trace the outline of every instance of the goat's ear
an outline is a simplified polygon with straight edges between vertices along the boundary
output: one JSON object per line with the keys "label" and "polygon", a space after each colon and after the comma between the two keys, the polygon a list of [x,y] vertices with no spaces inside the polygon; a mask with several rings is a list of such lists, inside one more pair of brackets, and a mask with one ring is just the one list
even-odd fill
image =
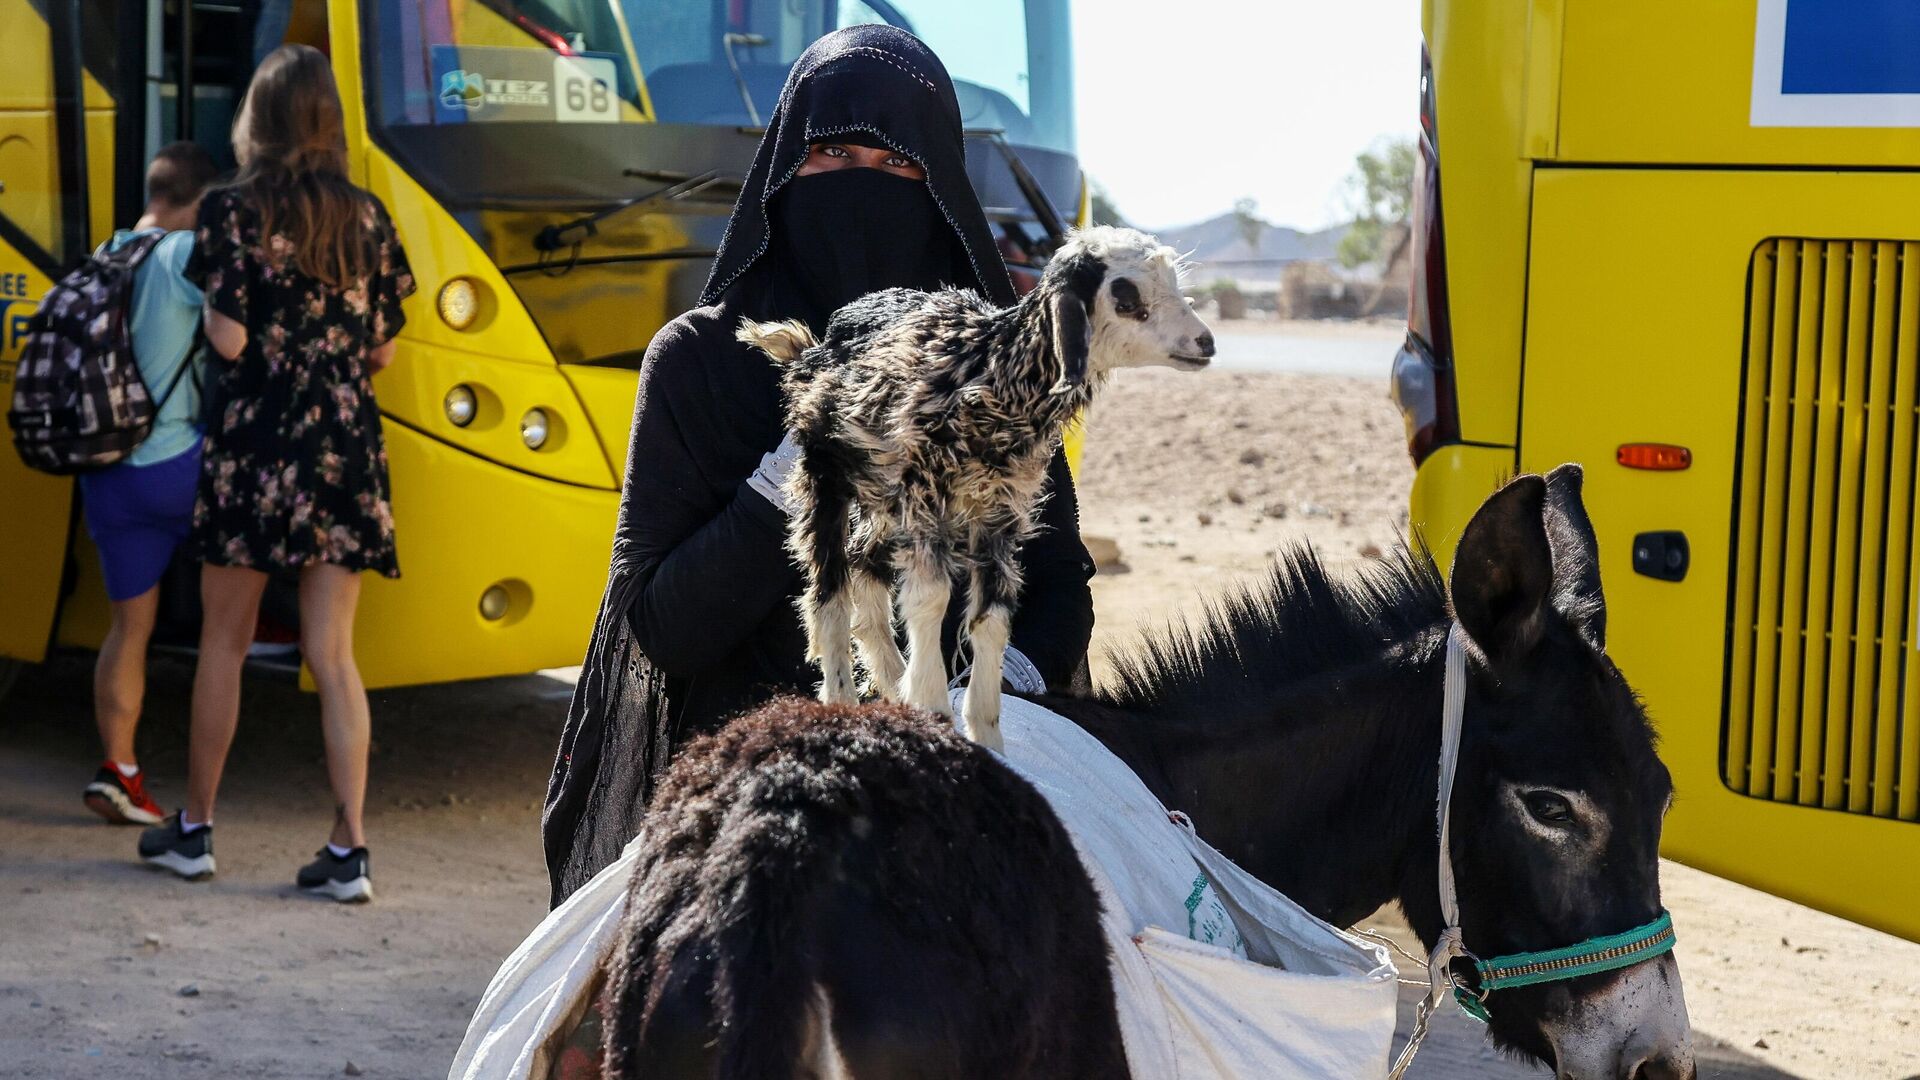
{"label": "goat's ear", "polygon": [[1605,604],[1602,592],[1597,539],[1582,499],[1583,470],[1578,464],[1562,464],[1547,475],[1544,519],[1552,554],[1555,606],[1596,649],[1605,650]]}
{"label": "goat's ear", "polygon": [[1528,475],[1514,479],[1482,505],[1465,529],[1455,557],[1450,590],[1455,617],[1497,672],[1523,660],[1540,638],[1553,583],[1553,557],[1543,516],[1547,485],[1540,476]]}
{"label": "goat's ear", "polygon": [[1087,303],[1072,291],[1061,288],[1052,299],[1054,338],[1054,350],[1060,364],[1059,380],[1051,388],[1052,393],[1063,393],[1081,386],[1086,382],[1091,342],[1091,322]]}

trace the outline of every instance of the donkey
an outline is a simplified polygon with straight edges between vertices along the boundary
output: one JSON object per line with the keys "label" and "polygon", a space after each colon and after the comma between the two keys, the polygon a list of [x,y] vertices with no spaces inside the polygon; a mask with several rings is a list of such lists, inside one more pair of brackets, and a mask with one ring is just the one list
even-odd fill
{"label": "donkey", "polygon": [[[1605,615],[1595,537],[1580,497],[1581,470],[1566,465],[1546,477],[1520,476],[1489,499],[1462,534],[1449,591],[1430,558],[1415,549],[1350,580],[1335,580],[1308,549],[1283,558],[1262,587],[1240,592],[1194,627],[1173,630],[1121,661],[1118,687],[1094,697],[1044,696],[1035,700],[1086,727],[1224,853],[1322,918],[1345,926],[1396,899],[1429,948],[1441,936],[1435,806],[1446,639],[1456,619],[1467,640],[1467,695],[1450,830],[1465,946],[1482,958],[1567,945],[1649,923],[1660,911],[1657,845],[1672,787],[1638,698],[1604,653]],[[713,1069],[774,1030],[824,1064],[816,1076],[972,1075],[948,1065],[953,1045],[986,1032],[1020,1036],[1035,1029],[1006,1022],[998,1002],[1096,1001],[1090,986],[1066,992],[1060,950],[980,979],[979,957],[1003,941],[1055,940],[1099,920],[1092,898],[1063,883],[1067,849],[1029,802],[952,757],[898,744],[874,754],[878,733],[867,725],[803,736],[838,741],[831,777],[791,756],[754,774],[762,803],[782,808],[729,833],[710,812],[688,821],[667,801],[646,842],[653,865],[677,864],[677,877],[639,870],[607,1000],[609,1076],[801,1075],[793,1051],[758,1073]],[[1677,964],[1670,952],[1621,970],[1486,994],[1492,1040],[1570,1080],[1688,1080],[1696,1075]],[[883,882],[896,915],[865,941],[847,927],[847,911],[802,902],[817,882]],[[1105,1034],[1106,1011],[1040,1015],[1035,1021],[1087,1055]],[[996,1077],[1119,1075],[1068,1053],[1040,1065],[1002,1062]],[[739,898],[711,921],[661,934],[692,893]],[[1046,875],[1049,904],[1011,909],[990,901],[1024,873]],[[882,819],[851,811],[879,804],[861,792],[899,789],[904,775],[928,792]],[[878,969],[924,973],[915,993],[864,993],[858,981]],[[761,852],[805,844],[818,863],[754,863]],[[950,806],[1006,798],[1015,820],[994,829],[992,814]],[[769,1015],[740,1004],[761,1002],[774,972],[786,992]],[[700,757],[698,769],[745,768]]]}
{"label": "donkey", "polygon": [[834,1080],[875,1077],[1113,1080],[1127,1075],[1095,889],[1051,806],[998,759],[961,738],[950,722],[902,706],[819,703],[795,698],[777,701],[686,747],[660,785],[646,831],[663,839],[645,850],[630,880],[627,916],[611,960],[603,1013],[606,1077]]}
{"label": "donkey", "polygon": [[[1570,464],[1543,477],[1518,477],[1482,506],[1461,537],[1452,575],[1451,613],[1440,574],[1425,554],[1402,549],[1397,560],[1355,580],[1336,582],[1308,551],[1277,564],[1263,589],[1237,595],[1193,630],[1173,632],[1120,662],[1119,688],[1097,699],[1045,698],[1040,702],[1080,723],[1130,765],[1166,805],[1184,810],[1211,844],[1321,918],[1344,927],[1395,900],[1429,949],[1442,931],[1434,812],[1445,644],[1450,613],[1470,640],[1465,720],[1452,804],[1451,843],[1465,945],[1481,958],[1562,946],[1646,924],[1660,912],[1657,843],[1673,789],[1643,707],[1607,655],[1597,543],[1581,497],[1582,472]],[[1663,1080],[1695,1074],[1676,960],[1669,954],[1622,971],[1492,993],[1485,1002],[1495,1043],[1554,1067],[1560,1077]]]}

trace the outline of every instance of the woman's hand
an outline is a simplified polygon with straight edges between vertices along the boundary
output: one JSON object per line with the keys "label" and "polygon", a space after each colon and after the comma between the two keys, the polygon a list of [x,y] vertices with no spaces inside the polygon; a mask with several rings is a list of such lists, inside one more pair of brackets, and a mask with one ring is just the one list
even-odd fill
{"label": "woman's hand", "polygon": [[246,326],[209,306],[203,309],[203,324],[207,340],[217,354],[229,361],[237,360],[244,351],[248,341],[248,332]]}
{"label": "woman's hand", "polygon": [[799,461],[799,448],[790,430],[777,447],[763,456],[761,463],[749,477],[746,483],[784,513],[791,515],[794,508],[786,490],[787,482]]}
{"label": "woman's hand", "polygon": [[384,370],[391,365],[397,350],[397,339],[391,339],[369,351],[367,355],[367,365],[370,373],[376,374]]}

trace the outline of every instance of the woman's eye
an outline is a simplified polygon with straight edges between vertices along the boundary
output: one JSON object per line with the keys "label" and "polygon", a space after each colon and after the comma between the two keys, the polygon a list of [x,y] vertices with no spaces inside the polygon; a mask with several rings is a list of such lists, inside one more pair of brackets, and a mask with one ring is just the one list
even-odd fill
{"label": "woman's eye", "polygon": [[892,156],[887,158],[885,163],[888,167],[895,168],[906,168],[911,166],[912,162],[900,156]]}
{"label": "woman's eye", "polygon": [[1573,813],[1570,803],[1562,796],[1546,791],[1535,791],[1527,794],[1524,799],[1529,812],[1539,821],[1545,824],[1559,826],[1569,824],[1573,821]]}
{"label": "woman's eye", "polygon": [[819,152],[828,157],[845,158],[849,156],[848,152],[844,148],[834,145],[828,145],[820,148]]}

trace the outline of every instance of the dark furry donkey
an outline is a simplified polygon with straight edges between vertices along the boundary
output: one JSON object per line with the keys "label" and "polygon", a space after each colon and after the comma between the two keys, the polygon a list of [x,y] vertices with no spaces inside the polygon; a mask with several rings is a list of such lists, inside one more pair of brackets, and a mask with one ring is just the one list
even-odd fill
{"label": "dark furry donkey", "polygon": [[[781,364],[788,420],[803,455],[791,483],[798,509],[792,517],[788,544],[808,575],[802,610],[812,656],[822,669],[821,700],[854,702],[852,640],[856,638],[877,692],[945,716],[951,713],[940,649],[941,624],[954,580],[971,583],[967,627],[975,668],[961,714],[974,741],[998,749],[999,685],[1012,614],[1021,588],[1018,551],[1033,534],[1047,465],[1068,422],[1085,407],[1112,368],[1127,366],[1203,367],[1214,352],[1213,338],[1179,290],[1177,254],[1137,231],[1102,227],[1078,231],[1053,255],[1036,290],[1012,307],[997,310],[972,291],[885,290],[860,298],[834,314],[820,343],[803,323],[742,323],[738,337]],[[904,658],[894,637],[890,584],[897,570],[909,651]]]}
{"label": "dark furry donkey", "polygon": [[1094,889],[1061,825],[1045,802],[997,759],[961,739],[949,722],[898,706],[843,706],[791,699],[775,702],[688,746],[658,789],[646,829],[654,837],[632,878],[628,918],[612,959],[605,1005],[606,1076],[654,1080],[888,1077],[964,1080],[1101,1080],[1127,1076]]}
{"label": "dark furry donkey", "polygon": [[[1468,637],[1466,701],[1451,831],[1464,944],[1482,958],[1559,947],[1644,925],[1660,911],[1658,837],[1672,787],[1633,689],[1607,656],[1597,546],[1581,500],[1578,467],[1515,479],[1482,507],[1462,535],[1449,588],[1430,560],[1417,551],[1343,581],[1302,549],[1281,560],[1268,581],[1122,660],[1120,687],[1097,698],[1042,698],[1095,735],[1226,855],[1328,921],[1345,926],[1396,900],[1429,948],[1440,933],[1435,805],[1445,643],[1454,619]],[[676,761],[654,804],[606,1006],[610,1075],[640,1079],[1124,1076],[1094,895],[1056,818],[1025,783],[933,720],[884,706],[854,709],[789,702],[769,707]],[[1488,994],[1492,1040],[1573,1080],[1684,1080],[1695,1075],[1678,965],[1671,953],[1616,971]]]}

